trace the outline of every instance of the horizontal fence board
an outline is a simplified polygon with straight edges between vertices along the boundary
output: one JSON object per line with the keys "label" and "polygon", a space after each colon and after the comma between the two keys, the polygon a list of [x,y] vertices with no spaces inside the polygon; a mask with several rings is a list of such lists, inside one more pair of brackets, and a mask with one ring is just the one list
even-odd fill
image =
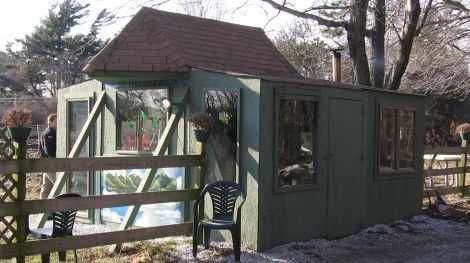
{"label": "horizontal fence board", "polygon": [[430,147],[425,147],[424,152],[426,154],[453,154],[451,155],[466,153],[464,152],[470,153],[470,147],[466,148],[458,147],[438,147],[434,148]]}
{"label": "horizontal fence board", "polygon": [[[430,177],[444,175],[463,174],[464,170],[463,167],[453,167],[455,168],[438,169],[426,170],[424,173],[426,177]],[[470,171],[470,167],[469,168],[468,166],[467,171]]]}
{"label": "horizontal fence board", "polygon": [[436,191],[438,191],[440,195],[444,195],[460,193],[462,189],[462,187],[458,186],[460,187],[443,187],[431,189],[425,189],[424,192],[424,197],[433,196],[437,195],[436,194]]}
{"label": "horizontal fence board", "polygon": [[[23,244],[23,254],[25,256],[51,252],[56,251],[62,251],[72,249],[79,249],[106,245],[144,240],[171,236],[184,235],[190,235],[192,232],[192,222],[187,222],[185,223],[172,225],[152,227],[128,230],[108,232],[77,236],[40,240],[28,241]],[[18,244],[12,245],[0,245],[0,258],[6,259],[17,256]]]}
{"label": "horizontal fence board", "polygon": [[60,199],[26,200],[22,202],[22,207],[18,202],[4,203],[0,203],[0,217],[7,216],[15,216],[19,215],[43,213],[58,211],[66,211],[72,209],[77,210],[81,210],[97,208],[150,204],[159,203],[189,201],[196,199],[200,191],[199,189],[192,189],[190,190],[183,190],[156,192],[134,193],[110,195],[96,196],[73,197]]}
{"label": "horizontal fence board", "polygon": [[200,155],[170,155],[166,156],[150,156],[128,157],[104,157],[82,158],[48,158],[38,159],[16,160],[0,160],[0,170],[2,174],[13,173],[17,172],[22,173],[43,172],[80,171],[107,170],[131,169],[152,168],[181,167],[201,166],[202,160]]}
{"label": "horizontal fence board", "polygon": [[439,147],[433,148],[425,147],[424,152],[426,154],[454,154],[461,154],[462,152],[461,148],[459,147]]}

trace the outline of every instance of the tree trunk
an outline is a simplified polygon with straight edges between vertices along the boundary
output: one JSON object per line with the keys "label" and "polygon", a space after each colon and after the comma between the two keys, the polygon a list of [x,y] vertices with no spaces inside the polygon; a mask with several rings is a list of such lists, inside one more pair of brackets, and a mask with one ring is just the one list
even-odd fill
{"label": "tree trunk", "polygon": [[389,84],[389,89],[393,90],[397,90],[400,86],[402,77],[404,74],[408,65],[414,39],[416,35],[416,31],[418,23],[420,17],[421,9],[419,0],[406,0],[406,13],[405,18],[406,23],[403,29],[402,33],[402,37],[400,41],[400,52],[399,57],[394,66],[390,86]]}
{"label": "tree trunk", "polygon": [[372,57],[372,69],[373,73],[372,77],[373,81],[373,85],[377,88],[384,88],[385,60],[385,43],[385,24],[386,20],[385,11],[385,0],[376,0],[376,3],[374,15],[374,28],[371,35]]}
{"label": "tree trunk", "polygon": [[352,0],[350,23],[346,28],[347,32],[348,43],[350,55],[353,61],[355,84],[370,85],[370,74],[366,50],[365,40],[366,32],[366,22],[367,16],[368,0]]}

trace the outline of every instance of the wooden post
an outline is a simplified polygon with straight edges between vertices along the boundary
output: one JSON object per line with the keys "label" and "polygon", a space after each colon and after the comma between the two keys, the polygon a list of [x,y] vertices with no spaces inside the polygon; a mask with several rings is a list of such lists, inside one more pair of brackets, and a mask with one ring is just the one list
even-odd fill
{"label": "wooden post", "polygon": [[[199,153],[202,157],[202,163],[200,167],[199,168],[198,188],[202,191],[202,190],[205,186],[206,182],[205,182],[207,170],[207,160],[205,147],[205,143],[200,143],[199,141],[198,145],[199,149]],[[199,208],[199,217],[203,218],[205,209],[204,208],[204,200],[201,201]]]}
{"label": "wooden post", "polygon": [[462,144],[461,145],[462,149],[464,152],[461,157],[461,164],[463,168],[463,171],[459,181],[461,188],[461,193],[462,197],[465,197],[466,193],[466,175],[467,165],[468,153],[468,149],[467,140],[462,140]]}
{"label": "wooden post", "polygon": [[[205,180],[207,169],[207,163],[206,148],[205,143],[199,142],[197,142],[197,150],[198,154],[200,154],[202,159],[201,164],[202,165],[198,167],[198,175],[199,177],[197,181],[197,185],[196,185],[200,192],[202,192],[202,191],[205,186]],[[199,204],[199,209],[198,213],[199,219],[200,221],[203,217],[204,219],[205,209],[205,201],[206,200],[202,199]],[[205,231],[202,231],[202,233],[200,233],[201,239],[200,237],[199,241],[205,240]],[[194,210],[193,213],[195,212]]]}
{"label": "wooden post", "polygon": [[[26,238],[29,226],[28,225],[28,215],[22,214],[16,217],[17,226],[16,241],[19,247],[19,256],[16,257],[16,262],[21,263],[25,262],[25,258],[23,250],[23,245],[26,240]],[[26,173],[16,173],[13,177],[17,183],[16,190],[16,201],[15,201],[20,208],[23,207],[23,201],[25,200],[26,192]],[[17,160],[26,159],[26,141],[16,142],[15,154]]]}

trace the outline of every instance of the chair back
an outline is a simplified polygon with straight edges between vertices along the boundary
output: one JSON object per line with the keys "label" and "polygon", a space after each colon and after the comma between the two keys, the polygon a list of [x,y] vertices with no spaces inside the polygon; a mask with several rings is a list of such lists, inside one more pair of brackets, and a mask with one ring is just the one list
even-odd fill
{"label": "chair back", "polygon": [[240,185],[234,182],[226,181],[219,181],[210,184],[206,186],[207,191],[211,197],[213,210],[213,219],[229,220],[233,220],[233,218],[236,202],[239,196],[243,198],[243,193]]}
{"label": "chair back", "polygon": [[[54,212],[52,216],[53,216],[53,228],[52,237],[58,237],[71,236],[72,234],[75,219],[77,210],[69,210],[67,211]],[[81,195],[74,193],[68,193],[60,195],[59,195],[54,198],[57,198],[81,197]]]}

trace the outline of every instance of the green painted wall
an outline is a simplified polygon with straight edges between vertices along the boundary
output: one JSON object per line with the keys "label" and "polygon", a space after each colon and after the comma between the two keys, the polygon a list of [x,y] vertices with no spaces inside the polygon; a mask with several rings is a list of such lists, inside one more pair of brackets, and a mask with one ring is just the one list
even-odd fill
{"label": "green painted wall", "polygon": [[[57,124],[57,157],[65,158],[72,147],[72,145],[67,145],[68,129],[67,117],[69,113],[68,102],[76,100],[84,100],[89,101],[89,111],[91,111],[93,105],[102,89],[102,83],[96,80],[90,80],[82,83],[58,90],[58,98],[57,113],[58,117]],[[103,127],[103,119],[101,114],[97,119],[96,124],[91,132],[90,139],[90,156],[99,156],[103,154],[102,149],[103,145],[102,140],[102,135],[101,131]],[[99,184],[99,171],[91,171],[89,175],[92,175],[92,181],[89,185],[89,192],[99,193],[100,189]],[[98,210],[91,210],[86,216],[88,220],[98,222],[100,221],[99,213]]]}
{"label": "green painted wall", "polygon": [[[259,249],[264,250],[283,243],[321,237],[333,238],[348,235],[374,223],[386,223],[411,216],[419,211],[422,195],[422,172],[424,101],[423,97],[381,91],[375,92],[368,89],[335,88],[333,84],[326,85],[262,81],[261,88],[260,134],[262,134],[260,143],[259,226]],[[282,94],[289,94],[309,96],[316,96],[319,100],[318,104],[317,141],[316,157],[318,164],[318,180],[316,186],[311,189],[288,192],[275,192],[273,183],[276,163],[275,132],[275,120],[276,98]],[[410,174],[384,178],[377,176],[376,163],[376,103],[390,103],[399,107],[410,106],[416,109],[416,171]]]}
{"label": "green painted wall", "polygon": [[[190,87],[191,98],[189,108],[189,113],[199,112],[204,110],[204,104],[203,95],[206,90],[232,90],[240,92],[239,120],[239,150],[240,154],[239,167],[239,180],[244,187],[247,193],[247,199],[242,210],[242,244],[254,249],[258,249],[258,179],[260,127],[259,116],[260,94],[260,80],[251,78],[241,78],[220,73],[216,73],[199,70],[192,70],[188,84]],[[207,183],[222,179],[233,180],[233,178],[229,178],[220,172],[220,166],[209,142],[207,146],[208,161],[209,169],[207,179]],[[189,143],[190,152],[196,152],[196,143],[194,138],[194,134],[192,130],[188,131]],[[223,234],[225,239],[232,240],[228,232]],[[210,206],[207,211],[210,215]],[[192,129],[190,125],[187,127]]]}
{"label": "green painted wall", "polygon": [[[82,83],[65,88],[58,91],[58,103],[57,110],[58,120],[57,135],[57,157],[67,157],[67,148],[71,149],[71,146],[67,146],[67,126],[68,126],[66,121],[67,117],[67,105],[68,101],[75,100],[87,100],[91,99],[93,103],[97,98],[102,89],[102,83],[98,81],[94,80],[90,80]],[[100,155],[101,133],[96,132],[101,130],[101,125],[102,119],[100,116],[97,121],[97,125],[93,132],[94,142],[97,147],[96,155]]]}
{"label": "green painted wall", "polygon": [[[315,236],[323,236],[326,232],[326,192],[326,168],[325,163],[321,158],[318,163],[319,171],[316,184],[314,189],[293,192],[279,193],[274,193],[274,160],[275,156],[274,133],[275,129],[274,112],[276,105],[276,95],[287,91],[291,94],[306,95],[315,97],[319,99],[318,112],[318,123],[326,123],[327,117],[323,109],[326,105],[322,99],[324,95],[322,90],[309,87],[282,83],[274,83],[262,82],[261,89],[261,120],[260,132],[261,136],[260,149],[260,167],[259,202],[260,212],[259,219],[260,251],[273,246],[295,240],[305,240]],[[318,138],[324,138],[327,132],[322,125],[318,131]],[[325,147],[325,140],[316,140],[319,144],[317,149],[320,153]]]}
{"label": "green painted wall", "polygon": [[[172,81],[170,98],[178,95],[188,86],[190,94],[184,118],[179,123],[170,148],[169,154],[197,153],[198,146],[188,119],[193,113],[204,111],[204,93],[208,90],[231,90],[239,93],[239,148],[238,179],[247,193],[247,200],[242,211],[242,241],[244,246],[259,250],[264,250],[279,244],[318,237],[336,237],[349,234],[369,225],[377,223],[385,223],[412,215],[419,211],[422,198],[422,181],[424,117],[424,101],[422,97],[361,88],[353,89],[330,83],[284,82],[192,69],[187,80]],[[283,93],[317,99],[318,107],[316,149],[318,171],[316,185],[309,189],[279,193],[274,191],[274,182],[276,151],[274,142],[276,98]],[[414,173],[385,177],[377,176],[376,104],[412,107],[416,110],[416,169]],[[66,119],[66,101],[70,99],[95,97],[103,89],[99,81],[89,81],[59,91],[58,110],[58,156],[65,156]],[[114,154],[116,141],[115,105],[116,101],[115,90],[107,90],[107,107],[102,118],[98,119],[96,137],[97,153]],[[221,179],[235,180],[223,172],[223,160],[217,156],[209,142],[207,146],[208,170],[206,183]],[[195,169],[187,169],[187,188],[193,187],[197,180]],[[214,238],[231,240],[230,233],[214,233]],[[341,167],[341,158],[348,158],[348,166]],[[352,217],[341,220],[345,213],[350,213]],[[191,204],[186,204],[187,211],[191,211]],[[211,208],[207,205],[206,212],[211,214]],[[352,146],[360,151],[348,151]],[[345,131],[344,136],[339,131],[348,129],[352,132]],[[190,213],[186,213],[186,218],[190,220]]]}
{"label": "green painted wall", "polygon": [[416,138],[416,167],[415,172],[385,176],[379,176],[377,168],[377,150],[375,140],[367,140],[368,154],[367,160],[369,160],[367,178],[366,207],[364,224],[368,225],[385,222],[390,222],[397,219],[409,217],[415,214],[420,210],[422,205],[423,185],[423,170],[424,138],[424,97],[401,94],[401,95],[367,91],[369,112],[367,126],[368,133],[366,138],[376,138],[377,132],[377,128],[374,121],[377,117],[377,104],[385,106],[389,106],[403,108],[411,108],[416,110],[415,132]]}

